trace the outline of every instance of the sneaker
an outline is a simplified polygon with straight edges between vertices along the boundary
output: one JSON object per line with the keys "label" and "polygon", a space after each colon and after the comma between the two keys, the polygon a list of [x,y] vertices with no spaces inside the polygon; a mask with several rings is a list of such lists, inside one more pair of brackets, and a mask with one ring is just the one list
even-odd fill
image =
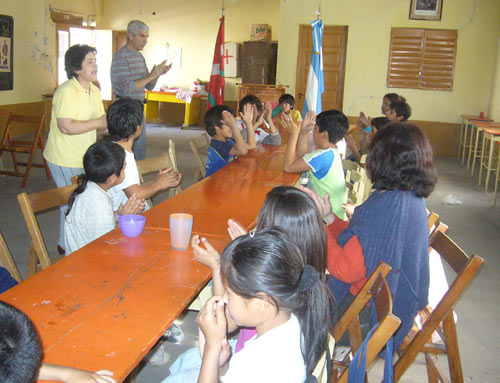
{"label": "sneaker", "polygon": [[167,338],[166,340],[169,342],[174,343],[182,342],[184,339],[184,334],[180,327],[177,324],[173,323],[172,324],[169,329],[167,329],[163,336]]}
{"label": "sneaker", "polygon": [[166,352],[163,346],[163,344],[159,343],[149,351],[149,353],[145,356],[144,360],[146,361],[148,365],[155,366],[163,366],[167,364],[169,360],[170,356],[168,352]]}

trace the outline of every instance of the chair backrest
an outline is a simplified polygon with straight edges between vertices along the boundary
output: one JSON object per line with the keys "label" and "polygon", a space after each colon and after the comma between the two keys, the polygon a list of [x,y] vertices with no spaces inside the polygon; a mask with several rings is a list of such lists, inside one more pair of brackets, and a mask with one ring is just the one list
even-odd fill
{"label": "chair backrest", "polygon": [[349,190],[349,198],[355,205],[359,205],[364,202],[365,189],[366,177],[366,170],[356,163],[349,160],[345,159],[341,161],[346,174],[345,176],[346,186]]}
{"label": "chair backrest", "polygon": [[7,246],[2,234],[0,232],[0,266],[6,268],[11,275],[17,282],[21,282],[22,278],[10,253]]}
{"label": "chair backrest", "polygon": [[76,189],[77,185],[70,185],[64,187],[53,189],[32,194],[22,193],[17,196],[22,212],[32,240],[31,242],[26,277],[28,277],[35,273],[38,261],[43,269],[50,266],[51,262],[38,224],[35,215],[40,212],[68,204],[71,193]]}
{"label": "chair backrest", "polygon": [[[151,158],[147,158],[136,162],[138,170],[141,183],[144,183],[144,179],[143,176],[150,173],[157,172],[164,169],[173,168],[174,172],[177,168],[176,166],[176,162],[175,143],[172,148],[173,140],[169,148],[169,152],[166,152],[161,156]],[[181,190],[181,186],[175,188],[171,188],[169,192],[169,196],[172,196],[176,194]],[[151,208],[153,206],[152,199],[148,199],[147,202]]]}
{"label": "chair backrest", "polygon": [[194,139],[190,139],[189,142],[197,167],[195,171],[194,176],[193,182],[197,182],[200,178],[205,178],[206,174],[206,170],[204,161],[202,159],[200,154],[200,150],[206,150],[210,144],[210,139],[208,134],[204,133],[198,137]]}
{"label": "chair backrest", "polygon": [[136,162],[138,170],[141,183],[144,183],[144,179],[143,176],[150,173],[157,172],[161,170],[169,168],[174,168],[168,152],[164,152],[163,155],[156,157],[148,158]]}
{"label": "chair backrest", "polygon": [[[337,342],[344,334],[348,329],[351,342],[351,349],[353,354],[361,347],[362,341],[361,331],[359,317],[360,313],[371,298],[374,299],[379,325],[368,342],[366,357],[366,366],[368,367],[382,349],[400,325],[400,320],[392,314],[392,296],[386,280],[387,276],[391,270],[390,266],[382,262],[368,279],[351,304],[347,309],[334,327],[332,334]],[[338,379],[339,382],[347,382],[348,366],[342,373]],[[336,369],[331,374],[337,374]]]}
{"label": "chair backrest", "polygon": [[439,220],[439,216],[437,213],[433,212],[429,212],[428,217],[428,227],[430,232],[434,225],[436,225],[438,220]]}
{"label": "chair backrest", "polygon": [[177,157],[176,150],[175,142],[171,139],[169,139],[169,146],[168,153],[174,170],[177,171],[178,169]]}
{"label": "chair backrest", "polygon": [[[40,115],[28,115],[10,114],[7,124],[6,129],[13,137],[13,129],[16,125],[16,123],[23,124],[23,125],[28,124],[32,124],[37,126],[36,133],[40,132],[43,126],[44,118],[44,114]],[[21,130],[19,135],[26,133]],[[28,132],[33,132],[33,129],[29,129]]]}
{"label": "chair backrest", "polygon": [[[430,245],[453,270],[457,274],[446,293],[436,307],[432,310],[420,329],[405,347],[394,367],[394,378],[397,382],[413,362],[418,353],[431,349],[427,344],[433,334],[442,322],[446,340],[445,345],[448,358],[449,369],[452,383],[463,381],[463,377],[453,314],[453,306],[477,273],[484,262],[479,256],[474,255],[469,258],[466,253],[441,230],[434,230],[430,237]],[[430,359],[426,357],[426,362],[430,363]]]}

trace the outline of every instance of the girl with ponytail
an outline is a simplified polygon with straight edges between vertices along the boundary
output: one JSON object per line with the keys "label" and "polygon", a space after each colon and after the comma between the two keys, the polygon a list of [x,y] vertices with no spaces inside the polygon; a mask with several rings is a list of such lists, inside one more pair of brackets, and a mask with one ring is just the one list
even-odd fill
{"label": "girl with ponytail", "polygon": [[[78,186],[71,195],[69,201],[69,206],[65,214],[65,247],[67,255],[75,251],[108,232],[116,227],[116,220],[113,210],[112,198],[108,191],[111,187],[121,183],[124,177],[125,161],[125,150],[119,145],[110,141],[100,141],[90,146],[84,156],[83,161],[85,173],[78,176]],[[133,196],[125,205],[121,205],[118,211],[119,214],[137,214],[144,210],[144,201]]]}
{"label": "girl with ponytail", "polygon": [[[198,315],[197,322],[205,338],[201,369],[198,382],[232,382],[276,382],[281,381],[301,383],[310,375],[328,344],[328,331],[331,326],[331,296],[319,272],[313,267],[304,263],[303,257],[292,239],[279,227],[271,227],[235,239],[225,248],[222,258],[222,276],[226,291],[222,297],[215,296],[209,299]],[[256,335],[246,343],[244,348],[229,359],[230,350],[226,337],[227,316],[240,326],[255,327],[257,331]]]}

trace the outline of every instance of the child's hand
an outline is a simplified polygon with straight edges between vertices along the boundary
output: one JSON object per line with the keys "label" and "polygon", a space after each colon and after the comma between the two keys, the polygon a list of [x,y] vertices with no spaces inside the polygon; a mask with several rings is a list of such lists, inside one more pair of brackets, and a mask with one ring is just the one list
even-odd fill
{"label": "child's hand", "polygon": [[[191,243],[195,260],[208,267],[214,272],[218,272],[220,269],[220,265],[221,261],[220,258],[220,254],[212,246],[206,238],[201,238],[201,243],[198,235],[194,235],[191,241]],[[203,249],[202,244],[204,247]]]}
{"label": "child's hand", "polygon": [[237,127],[235,118],[234,117],[229,111],[225,110],[222,113],[222,122],[232,128],[236,128]]}
{"label": "child's hand", "polygon": [[116,381],[112,378],[113,372],[106,370],[101,370],[94,372],[90,372],[70,367],[45,363],[42,363],[41,367],[40,367],[38,379],[43,380],[58,381],[70,383],[116,383]]}
{"label": "child's hand", "polygon": [[349,220],[351,220],[353,214],[355,209],[355,205],[352,203],[345,203],[347,204],[343,204],[342,206]]}
{"label": "child's hand", "polygon": [[133,194],[128,200],[125,205],[121,204],[118,210],[118,214],[122,215],[135,214],[140,214],[144,211],[145,207],[145,200],[143,199],[137,198],[136,194]]}
{"label": "child's hand", "polygon": [[101,370],[94,372],[96,373],[74,369],[72,370],[76,371],[72,375],[67,381],[73,383],[116,383],[116,381],[112,378],[113,372],[106,370]]}
{"label": "child's hand", "polygon": [[357,120],[357,126],[361,128],[361,129],[365,129],[369,124],[370,118],[365,115],[364,112],[360,112],[359,116]]}
{"label": "child's hand", "polygon": [[345,137],[348,146],[351,150],[353,152],[359,152],[359,149],[355,139],[354,138],[351,134],[346,134]]}
{"label": "child's hand", "polygon": [[253,127],[253,108],[251,104],[245,104],[243,107],[243,111],[239,113],[247,129],[252,129]]}
{"label": "child's hand", "polygon": [[291,136],[293,135],[297,135],[297,137],[300,133],[301,129],[298,125],[297,126],[290,115],[286,115],[282,114],[281,122],[282,126],[286,129]]}
{"label": "child's hand", "polygon": [[[227,338],[226,338],[222,340],[220,356],[219,357],[219,367],[223,367],[224,365],[229,359],[232,353],[231,347],[230,346],[227,340]],[[205,338],[202,331],[199,329],[199,338],[198,342],[199,346],[199,350],[201,359],[203,359],[205,343]]]}
{"label": "child's hand", "polygon": [[263,123],[264,118],[266,117],[267,113],[266,109],[263,109],[261,113],[259,114],[255,123],[255,127],[260,127]]}
{"label": "child's hand", "polygon": [[238,237],[245,235],[248,233],[242,226],[235,221],[229,218],[228,223],[228,232],[230,236],[231,240],[233,240]]}
{"label": "child's hand", "polygon": [[323,198],[315,191],[311,189],[304,186],[299,186],[298,188],[310,196],[315,203],[324,221],[327,225],[331,224],[335,220],[335,216],[332,210],[329,195],[327,192]]}
{"label": "child's hand", "polygon": [[223,340],[226,339],[227,329],[227,323],[225,315],[225,305],[221,297],[214,296],[208,300],[205,305],[200,311],[196,319],[196,321],[206,340],[206,346],[211,347],[221,347]]}
{"label": "child's hand", "polygon": [[159,180],[162,189],[166,189],[172,187],[176,187],[180,184],[182,177],[181,173],[177,171],[174,171],[173,168],[167,168],[169,169],[160,170],[156,178]]}
{"label": "child's hand", "polygon": [[312,111],[307,112],[301,124],[301,132],[308,132],[314,129],[314,128],[316,124],[316,113],[314,110],[310,110]]}

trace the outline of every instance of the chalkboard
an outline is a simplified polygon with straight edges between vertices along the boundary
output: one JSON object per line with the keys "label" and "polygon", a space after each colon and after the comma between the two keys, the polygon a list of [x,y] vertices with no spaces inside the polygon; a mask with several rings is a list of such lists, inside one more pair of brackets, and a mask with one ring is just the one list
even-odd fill
{"label": "chalkboard", "polygon": [[12,16],[0,15],[0,90],[13,90],[13,44],[14,22]]}

